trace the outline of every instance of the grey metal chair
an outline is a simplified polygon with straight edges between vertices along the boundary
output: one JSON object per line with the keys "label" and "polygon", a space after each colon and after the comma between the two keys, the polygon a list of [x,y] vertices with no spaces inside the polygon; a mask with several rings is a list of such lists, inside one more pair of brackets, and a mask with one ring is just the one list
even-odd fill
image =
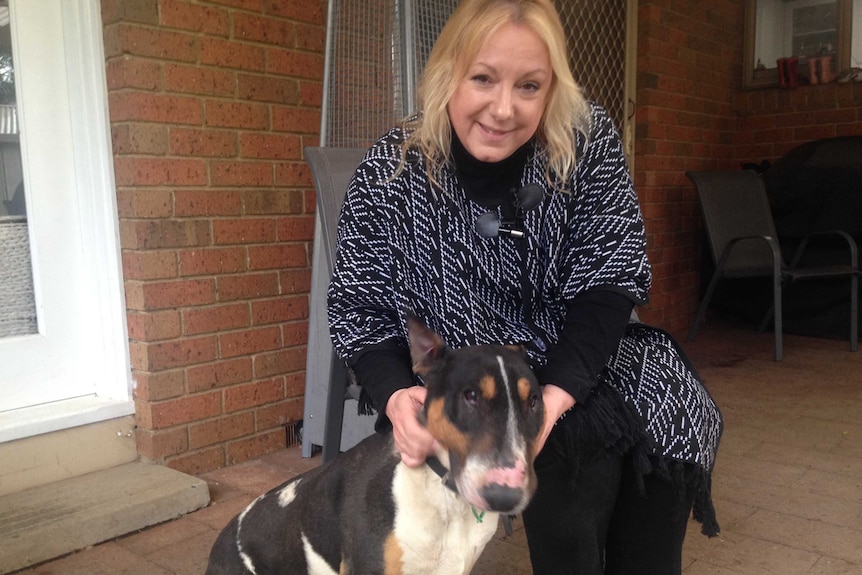
{"label": "grey metal chair", "polygon": [[374,416],[358,416],[355,410],[345,410],[345,403],[355,403],[359,392],[349,386],[346,368],[332,348],[327,317],[327,290],[335,262],[337,225],[343,200],[352,175],[366,152],[365,148],[307,147],[303,150],[315,181],[317,214],[313,253],[304,414],[302,438],[302,456],[311,457],[314,445],[322,446],[322,458],[325,463],[373,432]]}
{"label": "grey metal chair", "polygon": [[[696,186],[715,269],[688,333],[688,340],[692,342],[703,319],[718,282],[725,278],[772,277],[773,303],[761,324],[762,330],[774,316],[775,350],[775,361],[783,360],[782,323],[782,288],[785,282],[807,279],[845,277],[849,278],[850,298],[850,351],[858,350],[858,252],[856,241],[844,231],[828,231],[809,234],[803,238],[788,264],[783,259],[764,184],[760,175],[751,170],[685,172]],[[825,235],[842,238],[847,242],[848,258],[846,265],[799,266],[804,252],[813,237]]]}

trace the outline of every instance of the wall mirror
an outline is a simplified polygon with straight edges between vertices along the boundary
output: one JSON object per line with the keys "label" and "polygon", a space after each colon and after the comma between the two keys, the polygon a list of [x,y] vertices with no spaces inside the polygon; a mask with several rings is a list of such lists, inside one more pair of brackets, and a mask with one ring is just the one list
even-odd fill
{"label": "wall mirror", "polygon": [[841,73],[853,67],[862,67],[862,0],[745,0],[744,88],[805,85],[832,82]]}

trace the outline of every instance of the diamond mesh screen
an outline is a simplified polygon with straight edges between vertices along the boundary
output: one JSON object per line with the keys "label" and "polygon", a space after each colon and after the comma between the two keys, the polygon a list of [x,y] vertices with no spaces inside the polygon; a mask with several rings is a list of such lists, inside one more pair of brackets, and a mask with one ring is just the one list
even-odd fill
{"label": "diamond mesh screen", "polygon": [[625,104],[626,6],[626,0],[557,0],[556,4],[566,31],[570,54],[570,62],[575,79],[583,89],[586,97],[599,103],[606,108],[620,130],[624,124]]}
{"label": "diamond mesh screen", "polygon": [[324,105],[325,126],[321,144],[331,146],[356,147],[366,146],[386,131],[403,112],[400,96],[401,91],[400,50],[396,8],[394,0],[335,0],[329,9],[334,11],[332,28],[327,39],[328,61],[328,91]]}
{"label": "diamond mesh screen", "polygon": [[[331,34],[327,37],[328,61],[328,82],[324,109],[325,125],[321,145],[357,147],[367,146],[413,109],[415,85],[436,38],[448,17],[458,4],[457,0],[330,0],[333,19]],[[558,0],[557,5],[568,34],[572,68],[586,95],[605,106],[620,128],[623,124],[625,103],[624,97],[626,0]],[[405,52],[403,45],[412,41],[413,49]]]}

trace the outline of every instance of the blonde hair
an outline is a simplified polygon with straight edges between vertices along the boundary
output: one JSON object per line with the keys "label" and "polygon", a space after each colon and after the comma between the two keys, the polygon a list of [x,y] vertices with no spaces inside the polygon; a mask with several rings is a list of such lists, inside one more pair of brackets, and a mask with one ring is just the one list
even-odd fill
{"label": "blonde hair", "polygon": [[463,0],[446,23],[429,56],[418,90],[420,113],[404,123],[409,133],[402,147],[402,167],[409,149],[416,148],[424,156],[431,183],[437,184],[436,176],[449,159],[452,127],[446,110],[449,100],[483,45],[484,41],[505,24],[512,22],[529,26],[547,45],[553,76],[545,110],[537,130],[537,137],[544,146],[548,167],[547,180],[553,182],[552,174],[563,180],[569,176],[575,165],[576,144],[573,132],[588,133],[589,113],[588,105],[572,75],[568,62],[565,34],[558,14],[551,0]]}

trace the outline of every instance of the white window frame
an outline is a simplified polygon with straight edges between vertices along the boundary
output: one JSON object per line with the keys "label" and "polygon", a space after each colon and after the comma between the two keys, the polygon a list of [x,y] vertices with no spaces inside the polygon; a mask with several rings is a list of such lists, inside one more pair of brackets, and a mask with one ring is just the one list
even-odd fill
{"label": "white window frame", "polygon": [[[69,390],[68,397],[0,412],[0,442],[7,441],[134,413],[113,168],[99,0],[12,0],[10,7],[22,151],[39,334],[0,339],[0,387],[52,385]],[[55,172],[65,170],[65,176],[59,184]]]}

